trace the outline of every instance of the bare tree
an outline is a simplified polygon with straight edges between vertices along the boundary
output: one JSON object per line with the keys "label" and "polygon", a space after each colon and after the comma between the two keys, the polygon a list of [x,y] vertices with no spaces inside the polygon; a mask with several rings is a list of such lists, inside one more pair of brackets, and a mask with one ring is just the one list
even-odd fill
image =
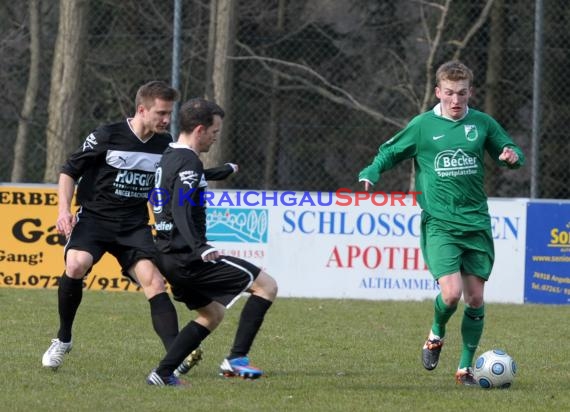
{"label": "bare tree", "polygon": [[25,160],[29,131],[29,127],[32,117],[38,92],[38,88],[40,75],[40,31],[39,0],[29,0],[30,26],[30,41],[29,45],[30,53],[30,63],[28,75],[28,79],[23,106],[18,123],[18,128],[17,135],[14,147],[14,158],[11,176],[11,182],[22,182],[25,177]]}
{"label": "bare tree", "polygon": [[[465,36],[462,40],[458,41],[452,41],[457,47],[457,48],[454,54],[453,59],[459,59],[462,51],[466,47],[468,43],[472,38],[480,29],[487,20],[492,7],[495,0],[487,0],[487,1],[481,13],[477,19],[468,30]],[[503,4],[501,0],[501,9]]]}
{"label": "bare tree", "polygon": [[[231,120],[230,115],[231,111],[230,107],[232,94],[232,76],[233,66],[228,57],[234,54],[235,42],[235,28],[237,16],[237,0],[212,0],[211,5],[212,9],[210,25],[215,25],[215,30],[210,29],[209,40],[213,42],[209,47],[209,55],[207,60],[212,62],[211,85],[212,96],[206,96],[223,107],[226,113],[220,142],[212,147],[209,152],[204,155],[204,163],[210,166],[216,166],[226,161],[228,155],[230,158],[231,146],[227,139],[227,132],[230,128]],[[212,187],[221,187],[223,182],[213,182]]]}
{"label": "bare tree", "polygon": [[78,117],[78,106],[82,61],[81,57],[84,47],[86,28],[86,16],[88,8],[88,0],[60,0],[60,6],[58,34],[55,47],[55,53],[53,62],[49,103],[48,111],[49,115],[46,138],[47,157],[44,178],[44,182],[56,182],[60,166],[74,147],[73,143],[77,127]]}
{"label": "bare tree", "polygon": [[[438,2],[417,0],[417,9],[420,16],[421,30],[418,41],[423,45],[423,52],[425,59],[422,64],[423,70],[423,91],[417,97],[414,91],[413,79],[408,77],[410,84],[391,88],[388,84],[385,87],[403,95],[406,100],[413,102],[419,112],[427,110],[433,97],[435,68],[435,62],[442,52],[442,46],[451,45],[455,47],[453,58],[459,58],[462,51],[488,18],[489,13],[494,0],[487,0],[479,16],[464,32],[463,38],[452,38],[446,33],[447,22],[452,4],[452,0],[443,0]],[[302,62],[284,60],[265,56],[245,44],[238,42],[238,46],[245,51],[245,55],[230,57],[236,60],[257,60],[263,68],[279,78],[287,81],[290,89],[292,84],[296,84],[298,89],[309,90],[333,102],[364,113],[378,121],[402,128],[406,123],[406,119],[392,117],[389,113],[365,103],[365,99],[353,91],[333,83],[317,70]],[[399,57],[395,51],[392,56],[399,73],[411,73],[410,62]],[[266,182],[267,182],[267,168],[271,166],[273,161],[267,151]],[[415,185],[415,174],[411,173],[409,185],[411,190]],[[280,84],[273,81],[274,86]]]}

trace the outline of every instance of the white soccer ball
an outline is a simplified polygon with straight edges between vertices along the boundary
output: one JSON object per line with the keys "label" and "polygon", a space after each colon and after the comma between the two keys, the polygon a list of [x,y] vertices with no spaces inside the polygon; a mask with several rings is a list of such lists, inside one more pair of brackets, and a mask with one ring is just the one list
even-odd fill
{"label": "white soccer ball", "polygon": [[474,376],[479,385],[484,389],[499,388],[509,388],[512,384],[517,371],[517,365],[513,358],[504,351],[499,349],[494,349],[486,352],[479,356],[476,360],[474,368]]}

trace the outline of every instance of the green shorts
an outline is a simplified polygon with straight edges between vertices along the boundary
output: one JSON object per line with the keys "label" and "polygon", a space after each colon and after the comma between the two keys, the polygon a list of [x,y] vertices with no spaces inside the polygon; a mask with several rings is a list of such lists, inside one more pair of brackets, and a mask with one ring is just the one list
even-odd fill
{"label": "green shorts", "polygon": [[435,281],[443,276],[458,272],[475,275],[485,280],[490,276],[494,261],[494,246],[491,229],[470,231],[459,230],[442,221],[422,213],[422,218],[420,242],[424,259]]}

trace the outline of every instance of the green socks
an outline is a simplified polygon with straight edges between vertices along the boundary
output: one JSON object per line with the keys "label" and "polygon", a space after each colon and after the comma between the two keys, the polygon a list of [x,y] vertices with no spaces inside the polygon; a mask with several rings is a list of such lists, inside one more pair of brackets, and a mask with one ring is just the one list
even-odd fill
{"label": "green socks", "polygon": [[434,304],[434,318],[432,326],[432,332],[441,338],[445,337],[445,327],[447,323],[451,317],[455,312],[457,310],[457,306],[449,307],[444,303],[440,292],[436,298]]}
{"label": "green socks", "polygon": [[462,351],[459,366],[460,369],[472,366],[474,355],[482,335],[484,324],[484,305],[478,308],[474,308],[467,306],[465,308],[461,326],[461,331],[463,342]]}
{"label": "green socks", "polygon": [[[461,325],[461,333],[463,342],[461,355],[459,364],[459,368],[464,368],[472,366],[474,356],[483,332],[484,324],[484,305],[478,308],[473,308],[466,305]],[[446,306],[440,293],[436,298],[434,304],[434,317],[431,332],[443,339],[446,332],[446,324],[457,309],[457,306],[450,307]]]}

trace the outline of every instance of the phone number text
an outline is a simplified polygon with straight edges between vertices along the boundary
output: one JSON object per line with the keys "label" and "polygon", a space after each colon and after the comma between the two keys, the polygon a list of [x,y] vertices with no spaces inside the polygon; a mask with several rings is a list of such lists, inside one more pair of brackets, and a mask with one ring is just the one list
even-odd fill
{"label": "phone number text", "polygon": [[[60,276],[44,274],[29,274],[18,272],[12,274],[0,272],[0,287],[33,288],[57,288],[59,285]],[[89,274],[84,280],[83,285],[84,289],[89,290],[131,291],[138,291],[142,288],[125,277],[113,277],[96,274]]]}

